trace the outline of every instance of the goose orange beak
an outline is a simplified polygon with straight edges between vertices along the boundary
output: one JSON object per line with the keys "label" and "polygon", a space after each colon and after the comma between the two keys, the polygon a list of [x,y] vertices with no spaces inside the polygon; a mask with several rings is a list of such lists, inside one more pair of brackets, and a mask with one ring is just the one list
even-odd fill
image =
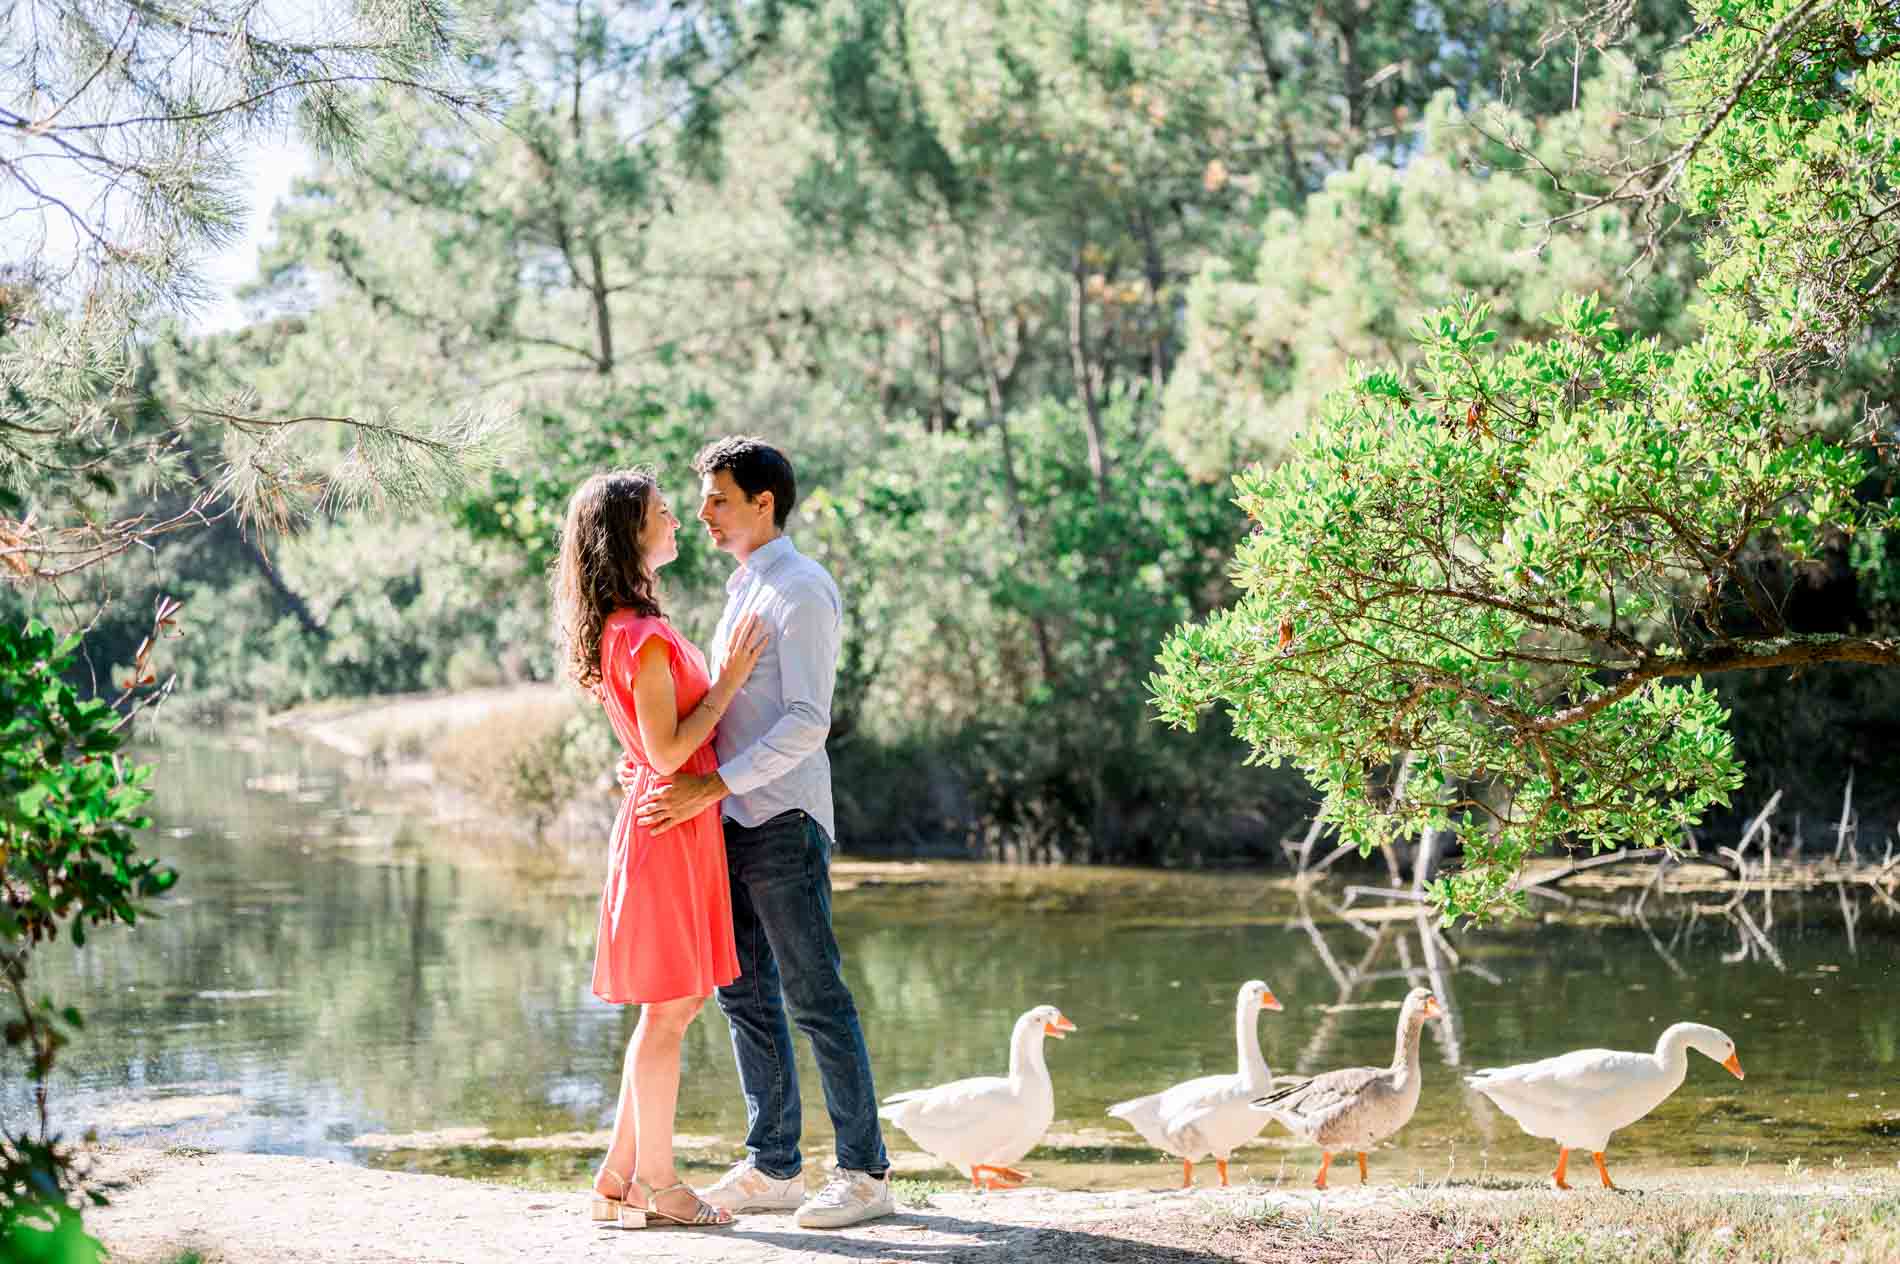
{"label": "goose orange beak", "polygon": [[1440,1004],[1435,996],[1428,996],[1423,1005],[1423,1016],[1428,1019],[1444,1017],[1444,1011]]}
{"label": "goose orange beak", "polygon": [[1278,1012],[1283,1010],[1283,1005],[1269,990],[1261,998],[1260,1004],[1262,1009]]}
{"label": "goose orange beak", "polygon": [[1744,1072],[1735,1053],[1731,1053],[1722,1064],[1728,1071],[1738,1079],[1745,1079]]}
{"label": "goose orange beak", "polygon": [[1045,1023],[1045,1034],[1059,1039],[1066,1038],[1066,1034],[1071,1033],[1077,1030],[1074,1024],[1059,1012],[1054,1020]]}

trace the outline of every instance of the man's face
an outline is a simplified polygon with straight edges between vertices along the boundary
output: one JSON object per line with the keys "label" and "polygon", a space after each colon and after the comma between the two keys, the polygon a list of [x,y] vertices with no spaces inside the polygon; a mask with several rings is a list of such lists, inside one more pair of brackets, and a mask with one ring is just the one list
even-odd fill
{"label": "man's face", "polygon": [[703,475],[701,484],[702,502],[697,516],[706,526],[715,547],[743,559],[770,539],[774,532],[772,498],[770,493],[760,493],[756,499],[748,501],[728,470]]}

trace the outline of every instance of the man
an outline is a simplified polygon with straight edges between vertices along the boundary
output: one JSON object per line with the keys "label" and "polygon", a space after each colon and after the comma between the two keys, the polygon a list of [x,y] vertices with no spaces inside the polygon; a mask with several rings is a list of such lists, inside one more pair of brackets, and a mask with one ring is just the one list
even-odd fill
{"label": "man", "polygon": [[[755,612],[767,625],[768,643],[754,670],[720,721],[714,745],[721,767],[705,777],[679,773],[644,799],[636,816],[657,834],[721,800],[741,978],[717,993],[729,1024],[748,1117],[747,1155],[703,1195],[707,1201],[736,1213],[793,1210],[802,1228],[838,1228],[894,1212],[868,1054],[831,925],[830,848],[835,829],[826,741],[841,635],[842,601],[828,573],[796,550],[783,529],[796,497],[792,466],[781,453],[756,438],[734,437],[712,442],[694,459],[703,497],[699,514],[717,548],[738,560],[711,650],[716,675],[732,630]],[[787,1011],[811,1042],[837,1141],[837,1169],[818,1194],[805,1200],[800,1151],[801,1106]]]}

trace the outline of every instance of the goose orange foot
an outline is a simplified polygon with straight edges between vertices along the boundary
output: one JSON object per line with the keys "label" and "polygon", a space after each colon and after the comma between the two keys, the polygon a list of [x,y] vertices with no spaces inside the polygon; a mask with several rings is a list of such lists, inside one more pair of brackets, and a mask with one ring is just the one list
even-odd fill
{"label": "goose orange foot", "polygon": [[1368,1182],[1367,1155],[1365,1152],[1356,1152],[1357,1162],[1362,1185]]}
{"label": "goose orange foot", "polygon": [[1183,1160],[1183,1174],[1182,1189],[1190,1188],[1193,1183],[1193,1161]]}
{"label": "goose orange foot", "polygon": [[1220,1186],[1224,1188],[1229,1186],[1228,1160],[1216,1158],[1216,1163],[1219,1179]]}
{"label": "goose orange foot", "polygon": [[972,1171],[973,1187],[983,1190],[1001,1190],[1017,1188],[1028,1179],[1028,1174],[1015,1169],[997,1165],[978,1164],[973,1166]]}
{"label": "goose orange foot", "polygon": [[1612,1183],[1605,1164],[1603,1152],[1593,1152],[1592,1157],[1601,1179],[1602,1185],[1605,1189],[1614,1190],[1618,1188]]}
{"label": "goose orange foot", "polygon": [[1560,1151],[1557,1165],[1550,1178],[1553,1188],[1559,1190],[1567,1190],[1571,1189],[1565,1178],[1569,1149],[1560,1147]]}
{"label": "goose orange foot", "polygon": [[1321,1190],[1328,1189],[1327,1178],[1333,1156],[1331,1152],[1323,1152],[1322,1163],[1315,1182],[1315,1188]]}

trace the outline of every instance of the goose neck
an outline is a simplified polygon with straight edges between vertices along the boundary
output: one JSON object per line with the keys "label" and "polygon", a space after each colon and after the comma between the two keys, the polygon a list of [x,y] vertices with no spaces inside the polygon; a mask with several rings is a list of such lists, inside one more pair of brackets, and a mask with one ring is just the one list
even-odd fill
{"label": "goose neck", "polygon": [[1260,1011],[1259,1004],[1248,999],[1236,1005],[1235,1026],[1238,1072],[1246,1086],[1264,1091],[1271,1083],[1270,1073],[1261,1047],[1258,1022]]}
{"label": "goose neck", "polygon": [[1396,1034],[1395,1049],[1392,1065],[1394,1070],[1416,1072],[1419,1062],[1419,1050],[1424,1018],[1423,1013],[1408,1007],[1401,1015]]}
{"label": "goose neck", "polygon": [[1020,1084],[1028,1077],[1047,1078],[1045,1059],[1043,1033],[1039,1024],[1026,1019],[1018,1024],[1012,1036],[1009,1070],[1009,1078],[1012,1083]]}
{"label": "goose neck", "polygon": [[1687,1063],[1687,1053],[1693,1031],[1690,1024],[1676,1024],[1665,1030],[1659,1038],[1653,1055],[1661,1068],[1673,1074],[1679,1072],[1686,1075]]}

